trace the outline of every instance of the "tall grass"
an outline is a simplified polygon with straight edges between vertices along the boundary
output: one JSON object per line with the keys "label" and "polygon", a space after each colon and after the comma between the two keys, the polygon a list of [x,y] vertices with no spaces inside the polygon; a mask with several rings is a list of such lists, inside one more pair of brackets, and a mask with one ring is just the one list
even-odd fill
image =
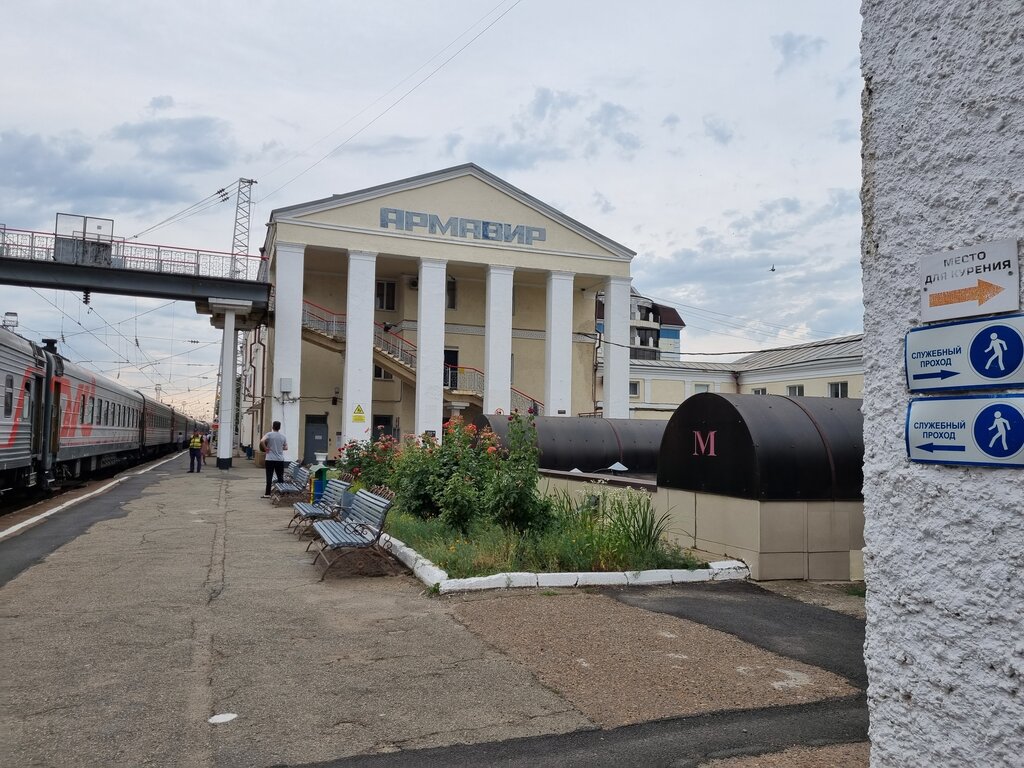
{"label": "tall grass", "polygon": [[514,571],[627,571],[654,568],[696,568],[704,564],[689,553],[664,540],[669,516],[656,514],[649,494],[642,491],[597,487],[575,497],[563,491],[552,494],[552,523],[541,531],[518,532],[487,520],[476,520],[464,532],[436,519],[424,520],[409,514],[399,514],[389,517],[388,531],[456,578]]}

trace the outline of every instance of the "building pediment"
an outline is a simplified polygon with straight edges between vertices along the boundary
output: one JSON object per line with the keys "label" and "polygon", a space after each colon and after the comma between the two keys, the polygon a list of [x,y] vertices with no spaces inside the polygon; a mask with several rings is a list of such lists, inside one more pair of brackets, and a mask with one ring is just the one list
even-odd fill
{"label": "building pediment", "polygon": [[352,232],[445,242],[455,245],[485,246],[584,255],[629,261],[635,253],[475,165],[467,164],[440,171],[274,211],[270,223],[337,229]]}

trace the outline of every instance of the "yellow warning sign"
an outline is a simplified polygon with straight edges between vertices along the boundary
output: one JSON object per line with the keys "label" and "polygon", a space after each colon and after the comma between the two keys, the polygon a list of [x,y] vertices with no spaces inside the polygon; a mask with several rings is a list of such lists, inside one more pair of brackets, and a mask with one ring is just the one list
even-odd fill
{"label": "yellow warning sign", "polygon": [[365,423],[366,419],[364,410],[362,409],[361,405],[356,405],[353,411],[352,416],[352,423]]}

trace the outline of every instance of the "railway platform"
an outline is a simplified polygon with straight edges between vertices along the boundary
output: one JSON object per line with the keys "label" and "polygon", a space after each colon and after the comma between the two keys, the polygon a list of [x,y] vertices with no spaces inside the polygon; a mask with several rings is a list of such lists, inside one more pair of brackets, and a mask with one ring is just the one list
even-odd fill
{"label": "railway platform", "polygon": [[[433,598],[399,565],[371,556],[320,580],[303,543],[284,529],[289,513],[262,500],[263,471],[243,460],[230,470],[187,474],[187,455],[126,472],[113,486],[0,540],[0,656],[4,693],[0,702],[1,766],[138,766],[427,765],[651,765],[675,763],[679,755],[865,740],[865,705],[859,687],[823,674],[791,699],[744,703],[747,712],[714,713],[654,721],[653,710],[631,700],[620,717],[612,705],[631,696],[611,686],[623,673],[584,639],[570,651],[566,680],[548,674],[533,658],[553,659],[531,634],[493,631],[512,610],[549,629],[571,611],[548,596]],[[599,594],[559,596],[557,600],[587,600],[585,614],[608,610],[608,623],[637,628],[636,609]],[[643,673],[659,664],[638,641],[629,646],[629,661]],[[665,644],[673,634],[681,619],[662,615],[648,631]],[[573,689],[588,672],[574,655],[589,657],[596,688]],[[724,682],[713,676],[687,682],[705,691]],[[693,642],[714,651],[715,634]],[[554,612],[538,620],[535,610]]]}

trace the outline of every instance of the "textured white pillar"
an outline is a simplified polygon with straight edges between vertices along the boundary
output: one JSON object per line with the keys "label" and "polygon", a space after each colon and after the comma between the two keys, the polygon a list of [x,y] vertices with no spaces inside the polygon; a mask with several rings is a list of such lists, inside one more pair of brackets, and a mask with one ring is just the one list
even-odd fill
{"label": "textured white pillar", "polygon": [[372,417],[373,358],[376,252],[350,251],[348,265],[345,360],[343,382],[343,409],[342,431],[344,441],[371,439]]}
{"label": "textured white pillar", "polygon": [[[275,303],[273,367],[273,381],[269,387],[272,398],[271,419],[282,423],[281,431],[285,436],[289,446],[289,458],[300,457],[300,401],[301,369],[304,256],[305,245],[280,242],[276,244],[275,273]],[[281,387],[283,379],[289,391],[283,394]],[[264,425],[264,431],[269,431],[270,425]]]}
{"label": "textured white pillar", "polygon": [[565,416],[572,415],[571,401],[572,343],[574,296],[574,274],[567,272],[550,272],[547,283],[545,381],[545,393],[544,416]]}
{"label": "textured white pillar", "polygon": [[630,351],[628,347],[630,338],[630,277],[609,277],[606,283],[604,293],[604,336],[605,342],[603,350],[604,366],[604,416],[608,418],[629,418],[629,383]]}
{"label": "textured white pillar", "polygon": [[443,412],[443,375],[445,332],[446,283],[446,265],[445,261],[421,260],[418,278],[418,315],[415,411],[415,431],[419,436],[430,430],[440,439],[442,434]]}
{"label": "textured white pillar", "polygon": [[488,266],[486,282],[486,307],[484,369],[485,378],[483,408],[484,414],[494,414],[499,408],[506,414],[511,412],[512,304],[514,268],[503,266]]}

